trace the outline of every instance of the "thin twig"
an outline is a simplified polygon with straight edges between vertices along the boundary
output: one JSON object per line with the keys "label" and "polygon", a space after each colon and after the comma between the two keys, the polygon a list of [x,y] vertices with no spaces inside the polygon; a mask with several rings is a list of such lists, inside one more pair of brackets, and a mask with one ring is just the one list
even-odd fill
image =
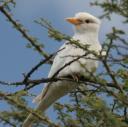
{"label": "thin twig", "polygon": [[4,122],[13,127],[16,127],[16,125],[12,123],[7,119],[4,117],[0,115],[0,119],[3,121],[6,121]]}
{"label": "thin twig", "polygon": [[23,84],[26,84],[32,74],[42,65],[46,63],[54,56],[59,52],[60,52],[66,48],[63,48],[57,51],[58,52],[53,53],[46,58],[42,60],[36,65],[26,74],[25,73],[25,78],[23,82],[25,83]]}
{"label": "thin twig", "polygon": [[5,94],[1,92],[0,93],[0,97],[12,103],[13,103],[19,107],[27,111],[28,112],[33,114],[34,116],[43,121],[49,125],[53,125],[55,127],[59,127],[59,126],[53,123],[48,119],[47,118],[40,115],[37,111],[33,111],[33,110],[18,102],[14,99],[13,99]]}
{"label": "thin twig", "polygon": [[17,31],[18,30],[23,36],[23,37],[29,41],[33,47],[35,47],[36,50],[42,55],[46,58],[49,56],[46,52],[42,50],[42,49],[39,45],[35,43],[35,40],[32,36],[28,35],[26,31],[23,27],[24,26],[22,26],[14,20],[10,14],[2,7],[1,6],[0,10],[7,18],[15,27]]}
{"label": "thin twig", "polygon": [[122,87],[119,85],[118,84],[118,83],[115,78],[115,77],[112,73],[106,61],[104,60],[102,60],[103,63],[105,68],[106,68],[107,71],[109,75],[112,79],[115,85],[116,87],[117,85],[117,88],[121,91],[119,92],[123,93]]}

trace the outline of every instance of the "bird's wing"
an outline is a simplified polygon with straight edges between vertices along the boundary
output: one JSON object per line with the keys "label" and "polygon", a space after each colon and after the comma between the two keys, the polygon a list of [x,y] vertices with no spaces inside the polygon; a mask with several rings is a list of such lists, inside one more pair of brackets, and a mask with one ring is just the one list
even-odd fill
{"label": "bird's wing", "polygon": [[[68,50],[67,52],[68,48],[67,45],[65,44],[67,43],[63,44],[60,48],[59,51],[55,57],[53,63],[51,67],[51,69],[49,73],[48,78],[52,77],[57,71],[58,70],[64,65],[65,61],[65,59],[61,57],[63,57],[66,53],[67,55]],[[43,98],[47,91],[50,84],[51,83],[46,83],[44,86],[44,87],[41,93],[35,98],[34,97],[33,103],[39,103],[42,98]]]}
{"label": "bird's wing", "polygon": [[63,58],[66,53],[67,55],[68,49],[66,44],[64,44],[60,47],[59,51],[55,57],[53,63],[51,67],[51,69],[48,76],[49,78],[53,76],[56,72],[58,70],[63,66],[65,62],[64,63],[65,59]]}

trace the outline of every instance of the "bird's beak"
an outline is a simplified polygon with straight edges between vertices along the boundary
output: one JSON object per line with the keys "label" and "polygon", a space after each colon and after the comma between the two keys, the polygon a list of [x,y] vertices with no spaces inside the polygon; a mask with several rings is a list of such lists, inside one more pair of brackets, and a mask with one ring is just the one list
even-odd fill
{"label": "bird's beak", "polygon": [[77,25],[81,24],[80,20],[76,18],[72,17],[70,18],[66,18],[66,22],[67,21],[72,24]]}

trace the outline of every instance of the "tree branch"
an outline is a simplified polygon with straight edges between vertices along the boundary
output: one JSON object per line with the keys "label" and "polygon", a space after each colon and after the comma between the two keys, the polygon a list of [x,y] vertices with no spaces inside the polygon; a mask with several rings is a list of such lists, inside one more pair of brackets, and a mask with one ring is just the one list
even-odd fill
{"label": "tree branch", "polygon": [[34,116],[43,121],[49,125],[53,125],[55,127],[59,127],[59,126],[53,123],[48,119],[46,117],[42,117],[37,111],[33,111],[32,109],[28,108],[24,105],[13,99],[5,94],[1,92],[0,93],[0,97],[6,100],[7,101],[8,101],[15,104],[16,105],[21,108],[27,111],[28,112],[33,114]]}
{"label": "tree branch", "polygon": [[31,37],[33,36],[28,35],[26,29],[24,28],[23,27],[20,23],[17,23],[7,11],[2,7],[1,6],[0,10],[12,24],[13,24],[17,31],[19,31],[25,39],[27,39],[36,50],[42,55],[46,58],[49,56],[46,52],[42,50],[42,49],[39,45],[38,43],[37,45],[35,38]]}

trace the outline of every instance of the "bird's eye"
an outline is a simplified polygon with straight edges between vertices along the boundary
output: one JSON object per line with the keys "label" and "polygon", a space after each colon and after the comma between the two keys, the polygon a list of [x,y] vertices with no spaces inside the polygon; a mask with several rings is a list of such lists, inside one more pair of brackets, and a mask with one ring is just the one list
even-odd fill
{"label": "bird's eye", "polygon": [[85,21],[86,23],[90,23],[90,20],[86,19]]}

